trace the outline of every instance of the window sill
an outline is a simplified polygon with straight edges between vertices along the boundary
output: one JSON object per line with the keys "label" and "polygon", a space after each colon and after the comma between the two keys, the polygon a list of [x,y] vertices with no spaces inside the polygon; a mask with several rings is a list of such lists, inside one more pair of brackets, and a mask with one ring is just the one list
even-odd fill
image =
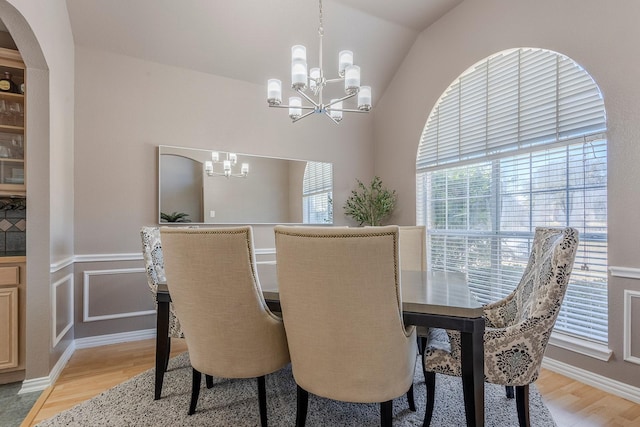
{"label": "window sill", "polygon": [[603,344],[598,343],[557,332],[552,332],[549,342],[551,345],[607,362],[611,358],[613,351]]}

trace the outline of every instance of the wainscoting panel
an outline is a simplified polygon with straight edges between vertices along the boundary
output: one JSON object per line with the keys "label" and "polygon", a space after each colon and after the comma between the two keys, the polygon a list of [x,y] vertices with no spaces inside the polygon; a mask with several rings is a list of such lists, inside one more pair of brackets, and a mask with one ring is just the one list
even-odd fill
{"label": "wainscoting panel", "polygon": [[145,268],[122,268],[120,269],[90,270],[83,271],[83,322],[90,322],[122,318],[154,315],[155,311],[149,289],[146,285]]}
{"label": "wainscoting panel", "polygon": [[640,335],[640,328],[638,331],[633,327],[638,325],[638,319],[634,319],[633,313],[640,313],[640,291],[624,290],[624,346],[623,350],[624,356],[624,360],[633,363],[640,364]]}
{"label": "wainscoting panel", "polygon": [[74,324],[74,283],[73,274],[69,274],[52,284],[51,296],[52,312],[52,337],[53,347],[55,347],[65,335],[70,330]]}

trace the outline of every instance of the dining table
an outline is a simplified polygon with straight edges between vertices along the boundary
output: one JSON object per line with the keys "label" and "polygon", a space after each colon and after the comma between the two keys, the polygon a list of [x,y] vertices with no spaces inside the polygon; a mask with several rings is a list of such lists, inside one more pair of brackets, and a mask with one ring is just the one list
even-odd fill
{"label": "dining table", "polygon": [[[411,325],[460,331],[461,343],[461,356],[462,384],[467,425],[477,427],[484,426],[484,343],[483,338],[485,327],[482,306],[469,290],[466,274],[458,272],[400,270],[400,280],[403,317],[405,325]],[[158,313],[157,320],[155,382],[155,400],[160,399],[165,371],[168,360],[169,339],[168,335],[170,303],[171,299],[168,284],[160,283],[157,290]],[[276,267],[275,263],[263,263],[258,265],[257,276],[266,303],[272,311],[281,311],[279,298]]]}

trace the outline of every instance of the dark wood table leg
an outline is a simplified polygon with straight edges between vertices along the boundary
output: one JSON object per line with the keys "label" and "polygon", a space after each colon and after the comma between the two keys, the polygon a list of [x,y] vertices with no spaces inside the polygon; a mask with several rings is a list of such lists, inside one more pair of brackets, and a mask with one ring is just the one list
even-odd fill
{"label": "dark wood table leg", "polygon": [[169,296],[158,294],[158,301],[156,347],[155,381],[155,394],[154,399],[156,400],[160,399],[165,371],[169,356],[167,351],[169,342],[168,334],[169,314]]}
{"label": "dark wood table leg", "polygon": [[481,323],[476,326],[473,332],[461,332],[461,360],[463,391],[467,426],[480,427],[484,427],[484,345],[483,341],[484,329],[484,319],[478,319]]}

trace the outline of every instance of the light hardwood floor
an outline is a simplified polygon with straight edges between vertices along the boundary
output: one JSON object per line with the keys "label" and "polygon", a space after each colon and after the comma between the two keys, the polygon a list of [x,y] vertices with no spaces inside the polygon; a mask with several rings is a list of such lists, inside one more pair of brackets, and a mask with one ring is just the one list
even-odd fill
{"label": "light hardwood floor", "polygon": [[[20,427],[28,427],[37,423],[96,395],[154,366],[155,354],[155,340],[150,340],[140,341],[79,350],[75,352],[54,386],[44,392]],[[640,426],[640,405],[604,392],[544,369],[536,384],[559,427],[597,427]],[[172,357],[186,351],[184,340],[172,339]]]}

